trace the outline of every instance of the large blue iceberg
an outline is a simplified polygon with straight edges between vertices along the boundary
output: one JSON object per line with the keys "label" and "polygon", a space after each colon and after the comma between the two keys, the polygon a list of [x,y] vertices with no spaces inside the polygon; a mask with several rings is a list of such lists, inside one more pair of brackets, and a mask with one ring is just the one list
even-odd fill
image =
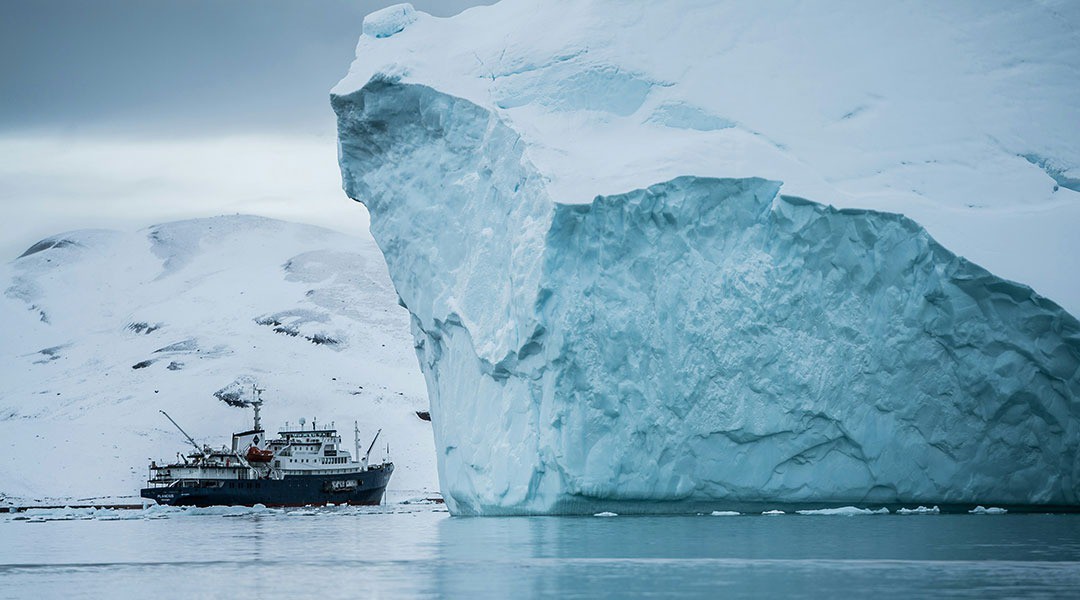
{"label": "large blue iceberg", "polygon": [[1080,494],[1080,322],[1026,286],[1001,279],[942,247],[912,220],[896,214],[833,208],[781,193],[781,182],[755,178],[681,177],[585,204],[562,204],[550,198],[517,133],[492,112],[472,102],[383,74],[354,92],[331,97],[338,116],[340,165],[346,193],[370,208],[373,234],[385,255],[395,287],[409,312],[430,399],[442,491],[453,514],[526,514],[743,509],[799,504],[1079,505]]}

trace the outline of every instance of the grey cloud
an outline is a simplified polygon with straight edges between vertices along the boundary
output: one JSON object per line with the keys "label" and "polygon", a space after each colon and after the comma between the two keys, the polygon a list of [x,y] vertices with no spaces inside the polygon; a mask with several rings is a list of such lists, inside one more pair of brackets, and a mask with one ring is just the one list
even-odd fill
{"label": "grey cloud", "polygon": [[[333,129],[333,116],[328,105],[328,90],[347,70],[365,13],[396,2],[345,0],[189,0],[182,2],[159,0],[40,0],[33,2],[4,2],[0,17],[0,134],[43,130],[62,133],[135,135],[148,137],[237,132],[325,133]],[[438,16],[448,16],[485,0],[416,0],[415,7]]]}

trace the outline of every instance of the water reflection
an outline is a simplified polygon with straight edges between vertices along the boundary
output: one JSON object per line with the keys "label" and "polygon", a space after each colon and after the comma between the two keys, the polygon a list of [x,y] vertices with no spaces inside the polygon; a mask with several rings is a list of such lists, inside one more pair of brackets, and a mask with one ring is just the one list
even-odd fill
{"label": "water reflection", "polygon": [[123,520],[60,520],[32,523],[0,519],[0,598],[36,596],[75,599],[134,595],[154,597],[242,597],[397,598],[420,597],[519,598],[558,596],[563,598],[646,597],[906,597],[918,595],[989,598],[1025,595],[1068,596],[1080,588],[1080,515],[930,516],[834,516],[454,518],[430,508],[402,510],[376,515],[351,509],[214,514],[171,514],[162,520],[127,515]]}
{"label": "water reflection", "polygon": [[1064,590],[1080,584],[1080,519],[1072,516],[1021,515],[991,520],[959,515],[927,517],[674,517],[446,519],[438,523],[438,556],[433,593],[458,597],[473,596],[534,597],[558,594],[565,597],[675,596],[706,597],[722,593],[727,597],[847,595],[908,596],[914,589],[930,593],[947,589],[958,596],[1007,597],[1019,591]]}

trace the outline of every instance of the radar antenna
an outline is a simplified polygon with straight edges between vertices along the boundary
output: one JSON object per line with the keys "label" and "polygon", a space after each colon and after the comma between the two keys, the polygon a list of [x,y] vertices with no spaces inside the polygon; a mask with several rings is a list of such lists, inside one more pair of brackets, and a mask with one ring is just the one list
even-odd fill
{"label": "radar antenna", "polygon": [[164,410],[159,410],[185,437],[189,442],[195,448],[198,453],[202,454],[204,451],[198,445],[191,436],[186,433]]}

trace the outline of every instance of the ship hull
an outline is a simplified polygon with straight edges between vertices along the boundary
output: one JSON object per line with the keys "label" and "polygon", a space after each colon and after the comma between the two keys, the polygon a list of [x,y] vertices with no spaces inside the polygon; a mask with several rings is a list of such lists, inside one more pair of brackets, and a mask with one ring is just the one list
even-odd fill
{"label": "ship hull", "polygon": [[206,507],[211,506],[252,506],[258,503],[267,506],[296,506],[333,504],[370,505],[380,504],[393,470],[393,465],[380,465],[363,472],[328,475],[289,475],[281,479],[224,480],[216,479],[190,480],[174,486],[143,488],[140,496],[154,500],[161,505]]}

